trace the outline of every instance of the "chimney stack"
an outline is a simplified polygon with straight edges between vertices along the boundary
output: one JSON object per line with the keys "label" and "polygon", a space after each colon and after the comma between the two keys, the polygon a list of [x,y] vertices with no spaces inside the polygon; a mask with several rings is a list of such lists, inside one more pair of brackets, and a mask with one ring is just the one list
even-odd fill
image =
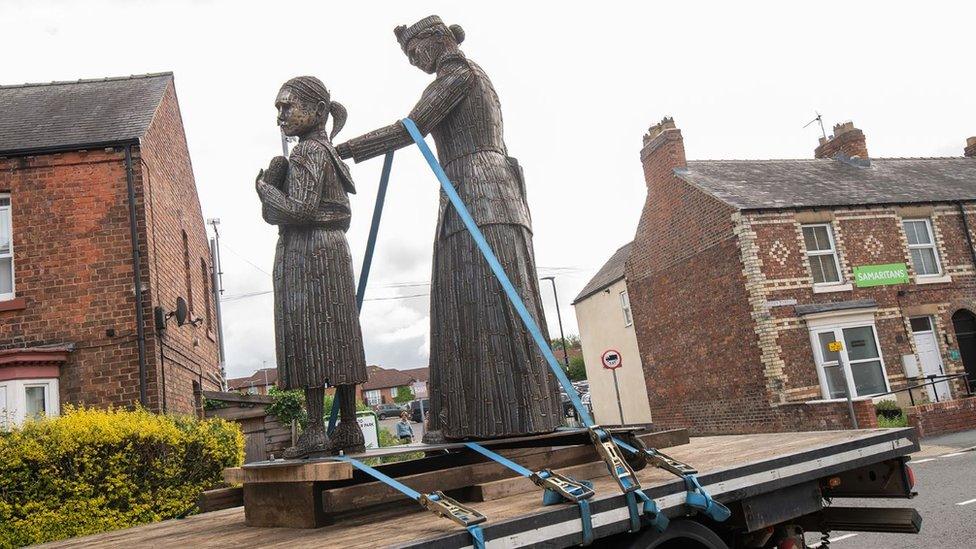
{"label": "chimney stack", "polygon": [[682,135],[671,117],[664,117],[660,122],[650,127],[648,131],[643,137],[643,145],[640,156],[644,168],[645,180],[649,187],[655,181],[660,181],[664,178],[672,175],[674,169],[687,167]]}
{"label": "chimney stack", "polygon": [[864,132],[854,126],[853,122],[847,121],[833,126],[833,135],[828,138],[820,138],[819,145],[815,150],[815,158],[833,158],[839,154],[847,158],[857,158],[865,161],[869,159]]}
{"label": "chimney stack", "polygon": [[966,142],[966,146],[964,150],[964,156],[967,157],[976,158],[976,136],[968,138]]}

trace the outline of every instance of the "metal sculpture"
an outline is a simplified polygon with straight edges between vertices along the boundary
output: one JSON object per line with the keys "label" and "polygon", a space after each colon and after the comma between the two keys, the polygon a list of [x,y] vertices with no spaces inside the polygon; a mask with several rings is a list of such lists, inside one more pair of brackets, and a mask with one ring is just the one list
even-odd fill
{"label": "metal sculpture", "polygon": [[[364,438],[356,420],[355,384],[366,382],[367,374],[362,337],[358,314],[352,259],[345,233],[350,224],[351,212],[347,193],[356,193],[347,165],[340,159],[331,141],[346,121],[346,109],[332,99],[322,82],[315,77],[303,76],[289,80],[282,86],[276,100],[279,126],[285,135],[298,137],[299,141],[286,160],[283,156],[272,158],[268,169],[257,174],[256,185],[265,221],[279,227],[273,277],[278,386],[283,389],[304,389],[309,423],[294,447],[286,449],[285,458],[300,458],[314,452],[363,451]],[[329,440],[324,423],[324,392],[327,385],[338,386],[336,398],[340,399],[341,421]],[[325,130],[330,113],[334,121],[331,135]]]}
{"label": "metal sculpture", "polygon": [[[563,422],[556,380],[458,216],[442,193],[435,239],[431,294],[430,422],[423,441],[433,443],[446,439],[483,439],[551,432]],[[423,134],[433,134],[439,160],[539,326],[546,326],[535,266],[530,216],[521,168],[516,159],[508,156],[504,141],[501,108],[495,89],[485,72],[458,49],[465,36],[459,25],[446,26],[438,16],[430,16],[409,27],[396,27],[395,34],[410,63],[435,77],[409,115]],[[359,162],[414,143],[403,125],[397,122],[336,146],[340,156]]]}

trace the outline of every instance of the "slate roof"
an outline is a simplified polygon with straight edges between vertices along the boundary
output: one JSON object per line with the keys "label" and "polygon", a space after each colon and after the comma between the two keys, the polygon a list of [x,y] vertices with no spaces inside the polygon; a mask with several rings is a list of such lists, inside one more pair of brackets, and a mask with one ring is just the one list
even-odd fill
{"label": "slate roof", "polygon": [[583,288],[572,303],[574,305],[587,297],[600,291],[611,285],[624,277],[625,264],[630,252],[632,241],[617,250]]}
{"label": "slate roof", "polygon": [[173,79],[171,72],[104,79],[0,86],[0,154],[22,153],[38,149],[52,148],[67,149],[78,146],[138,139],[145,133],[168,85]]}
{"label": "slate roof", "polygon": [[868,167],[857,166],[850,162],[833,159],[787,160],[716,160],[688,161],[688,168],[675,170],[679,177],[737,209],[776,209],[878,204],[939,202],[959,200],[976,200],[976,159],[960,157],[948,158],[903,158],[871,159]]}

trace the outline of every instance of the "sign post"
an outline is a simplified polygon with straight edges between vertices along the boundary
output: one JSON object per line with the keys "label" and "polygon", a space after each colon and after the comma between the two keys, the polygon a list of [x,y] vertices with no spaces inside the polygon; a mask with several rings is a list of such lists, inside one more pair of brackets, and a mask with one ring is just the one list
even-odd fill
{"label": "sign post", "polygon": [[620,353],[614,349],[609,349],[602,354],[601,359],[604,368],[612,371],[613,380],[620,419],[620,426],[625,424],[617,376],[616,369],[622,366],[622,359]]}
{"label": "sign post", "polygon": [[841,371],[844,380],[845,390],[848,408],[853,427],[855,430],[859,428],[852,400],[852,392],[848,379],[841,352],[843,349],[843,343],[839,341],[832,341],[827,344],[828,351],[837,353],[838,365]]}

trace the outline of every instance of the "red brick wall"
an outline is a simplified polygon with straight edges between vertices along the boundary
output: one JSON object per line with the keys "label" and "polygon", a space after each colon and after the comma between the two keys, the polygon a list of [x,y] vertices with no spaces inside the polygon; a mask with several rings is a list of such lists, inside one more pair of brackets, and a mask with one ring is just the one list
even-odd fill
{"label": "red brick wall", "polygon": [[689,427],[697,432],[717,432],[728,427],[731,416],[760,418],[764,396],[757,345],[744,285],[740,255],[732,229],[733,209],[681,181],[672,171],[684,166],[684,152],[679,131],[672,129],[649,141],[642,154],[648,195],[625,271],[654,422],[663,427]]}
{"label": "red brick wall", "polygon": [[[116,149],[0,159],[0,191],[11,193],[16,295],[26,301],[24,308],[0,312],[0,349],[49,344],[75,343],[76,348],[60,371],[61,403],[126,406],[139,403],[139,381],[131,246],[124,151]],[[149,407],[161,410],[162,397],[159,349],[154,334],[152,307],[159,302],[172,311],[176,296],[184,294],[181,230],[187,231],[191,247],[191,277],[195,294],[194,315],[212,319],[212,311],[205,311],[200,259],[210,268],[206,236],[174,91],[171,85],[143,142],[143,150],[133,147],[134,180],[142,267]],[[173,412],[193,414],[193,380],[201,381],[202,389],[219,389],[217,347],[205,320],[201,326],[177,328],[172,321],[165,340],[167,410]]]}
{"label": "red brick wall", "polygon": [[919,437],[928,437],[942,434],[976,429],[976,397],[948,401],[923,404],[907,409],[909,425],[916,428]]}
{"label": "red brick wall", "polygon": [[[932,314],[947,373],[963,372],[963,366],[947,352],[954,344],[951,315],[961,307],[976,310],[976,274],[958,210],[947,204],[911,208],[879,207],[838,208],[832,211],[806,212],[779,211],[737,214],[733,209],[686,183],[677,175],[686,163],[680,131],[656,126],[648,137],[641,155],[649,193],[625,270],[655,423],[662,427],[687,427],[697,434],[845,428],[850,426],[845,402],[812,402],[822,396],[807,324],[787,302],[794,300],[799,304],[872,299],[877,303],[875,322],[891,390],[907,386],[901,356],[915,353],[907,318]],[[832,293],[814,293],[800,227],[801,222],[810,222],[811,215],[832,225],[845,282],[853,282],[852,266],[904,262],[913,276],[901,219],[911,217],[931,217],[945,273],[951,277],[951,282],[858,288]],[[868,401],[857,405],[861,427],[877,425],[872,406]],[[861,131],[854,129],[839,134],[856,137]],[[976,212],[966,211],[972,225]]]}
{"label": "red brick wall", "polygon": [[[201,260],[209,278],[211,270],[209,246],[175,91],[172,83],[166,92],[142,141],[142,153],[139,163],[147,207],[145,234],[153,303],[169,311],[175,310],[177,296],[187,298],[191,318],[202,318],[201,324],[178,327],[174,318],[169,321],[162,337],[162,347],[154,329],[148,332],[152,337],[149,346],[151,358],[152,401],[162,405],[164,383],[166,410],[189,413],[192,409],[193,381],[199,382],[203,390],[219,390],[219,363],[213,300],[206,297],[210,289],[210,279],[204,279]],[[189,266],[185,265],[183,232],[187,235]]]}
{"label": "red brick wall", "polygon": [[[97,150],[0,160],[0,189],[11,192],[16,295],[26,300],[26,309],[0,312],[0,348],[66,343],[74,343],[77,347],[61,370],[60,387],[62,403],[101,405],[127,405],[139,402],[131,246],[124,156],[122,152]],[[108,335],[106,330],[115,329],[115,338]]]}
{"label": "red brick wall", "polygon": [[820,145],[815,150],[815,158],[833,158],[838,152],[848,157],[852,157],[856,156],[862,159],[869,159],[866,144],[866,139],[864,133],[859,129],[853,127],[853,123],[849,123],[839,124],[834,126],[834,133],[829,139],[825,140],[821,139]]}

